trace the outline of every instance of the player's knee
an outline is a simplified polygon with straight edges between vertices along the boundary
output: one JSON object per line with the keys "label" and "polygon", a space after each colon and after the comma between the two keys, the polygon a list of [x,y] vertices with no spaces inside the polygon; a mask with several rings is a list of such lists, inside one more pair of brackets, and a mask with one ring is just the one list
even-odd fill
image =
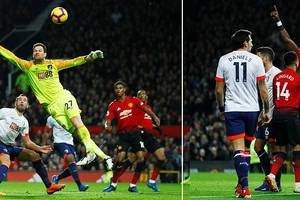
{"label": "player's knee", "polygon": [[40,160],[41,158],[40,154],[38,154],[38,153],[34,151],[30,151],[29,154],[30,161],[34,162]]}
{"label": "player's knee", "polygon": [[75,162],[75,159],[73,155],[71,154],[67,155],[64,157],[65,162],[69,164],[70,163]]}
{"label": "player's knee", "polygon": [[135,160],[138,162],[142,162],[140,163],[144,162],[144,157],[140,157]]}
{"label": "player's knee", "polygon": [[262,151],[263,147],[262,147],[259,145],[255,145],[254,147],[254,151],[257,153],[261,151]]}
{"label": "player's knee", "polygon": [[131,162],[129,163],[134,163],[136,160],[136,156],[132,153],[130,153],[128,157],[128,160]]}
{"label": "player's knee", "polygon": [[164,161],[166,158],[164,152],[165,151],[161,148],[159,149],[157,149],[154,153],[154,154],[157,158],[159,160]]}

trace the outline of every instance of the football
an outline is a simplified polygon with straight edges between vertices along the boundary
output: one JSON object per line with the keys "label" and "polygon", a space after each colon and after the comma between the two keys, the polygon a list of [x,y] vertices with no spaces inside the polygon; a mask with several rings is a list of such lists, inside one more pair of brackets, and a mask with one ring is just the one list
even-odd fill
{"label": "football", "polygon": [[50,16],[52,21],[56,24],[63,24],[68,18],[68,14],[66,10],[67,9],[65,9],[62,7],[57,7],[53,9]]}

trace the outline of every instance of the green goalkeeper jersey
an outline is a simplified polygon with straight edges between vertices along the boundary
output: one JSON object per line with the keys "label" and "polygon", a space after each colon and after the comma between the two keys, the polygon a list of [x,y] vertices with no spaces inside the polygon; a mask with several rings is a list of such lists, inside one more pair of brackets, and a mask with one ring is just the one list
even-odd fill
{"label": "green goalkeeper jersey", "polygon": [[84,56],[80,56],[76,58],[69,60],[46,60],[41,64],[35,64],[33,60],[31,61],[24,60],[19,58],[10,51],[0,45],[0,54],[5,58],[9,60],[12,64],[16,66],[23,71],[26,75],[33,92],[41,104],[50,104],[56,100],[60,94],[64,89],[60,82],[58,73],[60,70],[76,66],[81,65],[87,62],[86,57]]}

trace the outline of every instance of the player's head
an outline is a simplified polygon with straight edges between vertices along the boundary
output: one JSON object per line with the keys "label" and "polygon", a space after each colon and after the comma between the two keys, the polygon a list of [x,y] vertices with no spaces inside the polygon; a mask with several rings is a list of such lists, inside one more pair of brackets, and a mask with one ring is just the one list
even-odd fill
{"label": "player's head", "polygon": [[242,29],[237,31],[231,36],[231,40],[234,50],[241,49],[241,48],[246,50],[250,52],[252,48],[253,44],[252,45],[252,40],[251,36],[252,34],[251,32],[247,30]]}
{"label": "player's head", "polygon": [[262,60],[264,64],[267,62],[273,62],[274,58],[275,58],[275,54],[273,50],[269,47],[260,47],[256,49],[256,53]]}
{"label": "player's head", "polygon": [[297,54],[293,51],[288,51],[290,52],[286,52],[283,57],[284,62],[287,68],[288,67],[295,67],[295,65],[297,69],[299,65],[298,58]]}
{"label": "player's head", "polygon": [[37,43],[33,45],[33,59],[34,61],[38,61],[38,62],[42,61],[46,58],[47,52],[47,48],[44,44],[40,43]]}
{"label": "player's head", "polygon": [[117,81],[114,85],[114,90],[115,94],[118,98],[122,98],[120,97],[125,96],[126,88],[126,84],[122,81]]}
{"label": "player's head", "polygon": [[27,109],[29,105],[27,96],[23,94],[21,94],[16,98],[15,103],[15,108],[18,112],[23,113],[24,113],[26,109]]}
{"label": "player's head", "polygon": [[142,102],[146,103],[148,99],[148,96],[145,90],[142,89],[137,92],[137,96]]}

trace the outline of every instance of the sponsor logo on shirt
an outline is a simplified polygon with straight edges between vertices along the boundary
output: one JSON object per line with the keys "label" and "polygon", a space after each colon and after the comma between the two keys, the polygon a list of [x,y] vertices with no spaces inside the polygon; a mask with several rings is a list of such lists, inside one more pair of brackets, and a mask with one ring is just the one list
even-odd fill
{"label": "sponsor logo on shirt", "polygon": [[132,115],[132,110],[130,109],[126,110],[125,110],[121,112],[119,116],[120,116],[120,119],[123,119],[127,117]]}
{"label": "sponsor logo on shirt", "polygon": [[22,132],[22,130],[26,127],[21,127],[16,124],[17,123],[12,122],[10,125],[10,129],[14,130],[18,132]]}
{"label": "sponsor logo on shirt", "polygon": [[48,71],[44,72],[38,73],[38,79],[44,79],[50,77],[54,76],[53,75],[53,72],[51,71]]}

